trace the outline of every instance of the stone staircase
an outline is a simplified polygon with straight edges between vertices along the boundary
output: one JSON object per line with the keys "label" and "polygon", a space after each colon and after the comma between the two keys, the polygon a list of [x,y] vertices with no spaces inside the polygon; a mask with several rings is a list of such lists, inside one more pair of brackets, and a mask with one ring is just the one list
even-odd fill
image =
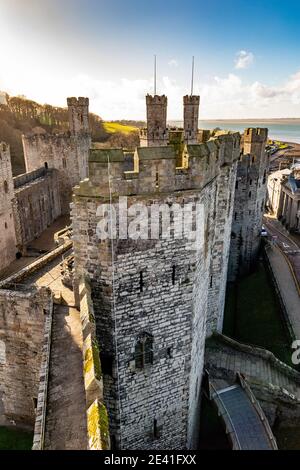
{"label": "stone staircase", "polygon": [[239,372],[245,376],[248,382],[256,385],[260,384],[279,389],[281,392],[300,404],[300,373],[285,364],[278,359],[269,351],[253,346],[243,344],[223,335],[215,334],[207,341],[205,360],[207,370],[214,376],[219,377],[226,377],[228,382],[234,381],[235,374]]}

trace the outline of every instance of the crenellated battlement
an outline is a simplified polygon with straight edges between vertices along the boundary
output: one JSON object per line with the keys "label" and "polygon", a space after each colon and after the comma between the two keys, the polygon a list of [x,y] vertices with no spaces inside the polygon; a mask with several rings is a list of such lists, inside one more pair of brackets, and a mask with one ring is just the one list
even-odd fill
{"label": "crenellated battlement", "polygon": [[91,149],[89,157],[89,178],[82,181],[79,186],[75,187],[75,195],[107,197],[111,194],[126,195],[139,195],[199,189],[200,190],[216,176],[223,165],[230,165],[239,158],[240,135],[234,134],[221,136],[206,143],[189,145],[184,146],[181,166],[177,167],[178,154],[173,145],[162,147],[138,147],[134,154],[134,171],[124,171],[125,161],[125,154],[122,149]]}
{"label": "crenellated battlement", "polygon": [[71,97],[67,98],[67,105],[70,106],[89,106],[89,98],[83,97],[77,97],[79,98],[74,97]]}
{"label": "crenellated battlement", "polygon": [[149,104],[150,106],[157,105],[162,105],[167,106],[168,100],[166,95],[154,95],[154,96],[147,94],[146,97],[146,103],[147,107]]}
{"label": "crenellated battlement", "polygon": [[198,95],[185,95],[183,98],[183,104],[186,105],[192,105],[199,106],[200,102],[200,96]]}
{"label": "crenellated battlement", "polygon": [[262,143],[266,141],[268,136],[268,129],[266,128],[246,128],[244,132],[244,142],[253,142]]}

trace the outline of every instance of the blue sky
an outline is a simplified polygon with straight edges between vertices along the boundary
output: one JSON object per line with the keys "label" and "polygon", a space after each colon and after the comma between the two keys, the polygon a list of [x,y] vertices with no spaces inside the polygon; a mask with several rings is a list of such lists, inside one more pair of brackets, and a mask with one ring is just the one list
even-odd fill
{"label": "blue sky", "polygon": [[153,91],[153,55],[157,53],[158,73],[158,92],[167,94],[169,98],[168,119],[180,119],[182,115],[182,95],[190,91],[191,56],[195,55],[195,91],[201,95],[201,118],[247,118],[300,117],[300,2],[295,0],[253,0],[249,2],[243,0],[187,1],[85,0],[0,0],[0,89],[51,104],[64,105],[67,95],[85,95],[90,97],[92,110],[106,119],[131,118],[144,118],[145,110],[144,93]]}

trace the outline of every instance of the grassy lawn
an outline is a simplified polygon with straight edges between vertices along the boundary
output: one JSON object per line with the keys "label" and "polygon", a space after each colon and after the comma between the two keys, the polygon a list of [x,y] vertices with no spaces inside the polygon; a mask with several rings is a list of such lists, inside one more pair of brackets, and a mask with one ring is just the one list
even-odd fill
{"label": "grassy lawn", "polygon": [[236,287],[231,287],[228,289],[226,302],[224,324],[224,334],[232,337],[242,342],[259,346],[268,349],[284,362],[292,367],[291,358],[291,341],[284,325],[281,312],[280,305],[270,280],[264,266],[261,262],[257,271],[240,281]]}
{"label": "grassy lawn", "polygon": [[292,427],[279,427],[279,429],[274,429],[273,431],[276,438],[277,443],[280,450],[299,450],[300,448],[300,427],[294,426]]}
{"label": "grassy lawn", "polygon": [[125,134],[129,134],[130,133],[138,130],[138,128],[133,126],[125,125],[115,122],[104,122],[104,127],[107,132],[112,133],[120,132]]}
{"label": "grassy lawn", "polygon": [[14,428],[0,427],[0,450],[31,450],[33,438],[33,434],[31,432],[27,432],[22,430],[19,430]]}

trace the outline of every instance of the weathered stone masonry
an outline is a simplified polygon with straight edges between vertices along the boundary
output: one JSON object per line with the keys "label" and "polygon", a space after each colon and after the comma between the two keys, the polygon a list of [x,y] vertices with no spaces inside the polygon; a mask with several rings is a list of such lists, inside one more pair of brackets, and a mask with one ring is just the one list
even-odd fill
{"label": "weathered stone masonry", "polygon": [[55,220],[61,215],[61,203],[59,195],[59,178],[58,171],[54,169],[47,169],[44,167],[14,178],[13,180],[14,186],[14,213],[16,232],[16,238],[18,250],[22,252],[29,243],[36,238]]}
{"label": "weathered stone masonry", "polygon": [[[181,449],[196,446],[199,422],[198,415],[206,328],[214,213],[219,169],[224,164],[230,165],[238,155],[232,148],[239,148],[239,136],[235,135],[213,140],[206,144],[185,146],[184,166],[176,169],[176,153],[172,147],[148,148],[138,148],[135,155],[136,171],[123,173],[124,157],[122,150],[100,151],[90,151],[89,179],[82,182],[75,190],[72,214],[74,236],[75,270],[78,281],[84,276],[90,277],[102,368],[104,376],[104,400],[110,414],[110,430],[112,443],[122,448],[138,449],[165,448]],[[173,205],[200,202],[205,206],[206,239],[204,245],[196,250],[191,250],[190,242],[184,239],[140,240],[114,240],[113,247],[109,240],[99,242],[96,237],[97,209],[101,203],[108,202],[111,196],[117,206],[117,195],[128,195],[128,206],[139,201],[149,208],[152,203]],[[153,340],[153,363],[140,370],[135,362],[135,346],[144,335],[149,335]],[[231,152],[224,149],[229,142]]]}
{"label": "weathered stone masonry", "polygon": [[9,146],[4,143],[0,143],[0,271],[8,265],[15,259],[16,253],[16,244],[15,227],[13,213],[13,208],[14,190],[10,154]]}
{"label": "weathered stone masonry", "polygon": [[59,170],[59,181],[62,213],[68,213],[71,200],[72,188],[81,180],[87,176],[87,167],[88,153],[91,146],[91,139],[88,120],[88,108],[89,102],[88,98],[81,98],[68,98],[69,122],[69,132],[62,134],[29,134],[23,136],[23,144],[26,168],[27,173],[31,171],[44,166]]}
{"label": "weathered stone masonry", "polygon": [[260,235],[261,231],[262,221],[265,205],[268,167],[269,167],[269,155],[265,150],[267,139],[268,129],[246,129],[243,136],[240,161],[238,162],[232,228],[232,236],[230,253],[228,277],[229,281],[235,281],[239,275],[243,275],[249,272],[256,262],[261,239]]}
{"label": "weathered stone masonry", "polygon": [[45,314],[50,305],[50,295],[47,289],[25,288],[19,287],[17,288],[8,286],[0,291],[0,343],[2,347],[2,353],[0,361],[0,424],[5,425],[15,422],[17,425],[33,427],[35,416],[35,408],[37,404],[40,368],[41,364]]}

